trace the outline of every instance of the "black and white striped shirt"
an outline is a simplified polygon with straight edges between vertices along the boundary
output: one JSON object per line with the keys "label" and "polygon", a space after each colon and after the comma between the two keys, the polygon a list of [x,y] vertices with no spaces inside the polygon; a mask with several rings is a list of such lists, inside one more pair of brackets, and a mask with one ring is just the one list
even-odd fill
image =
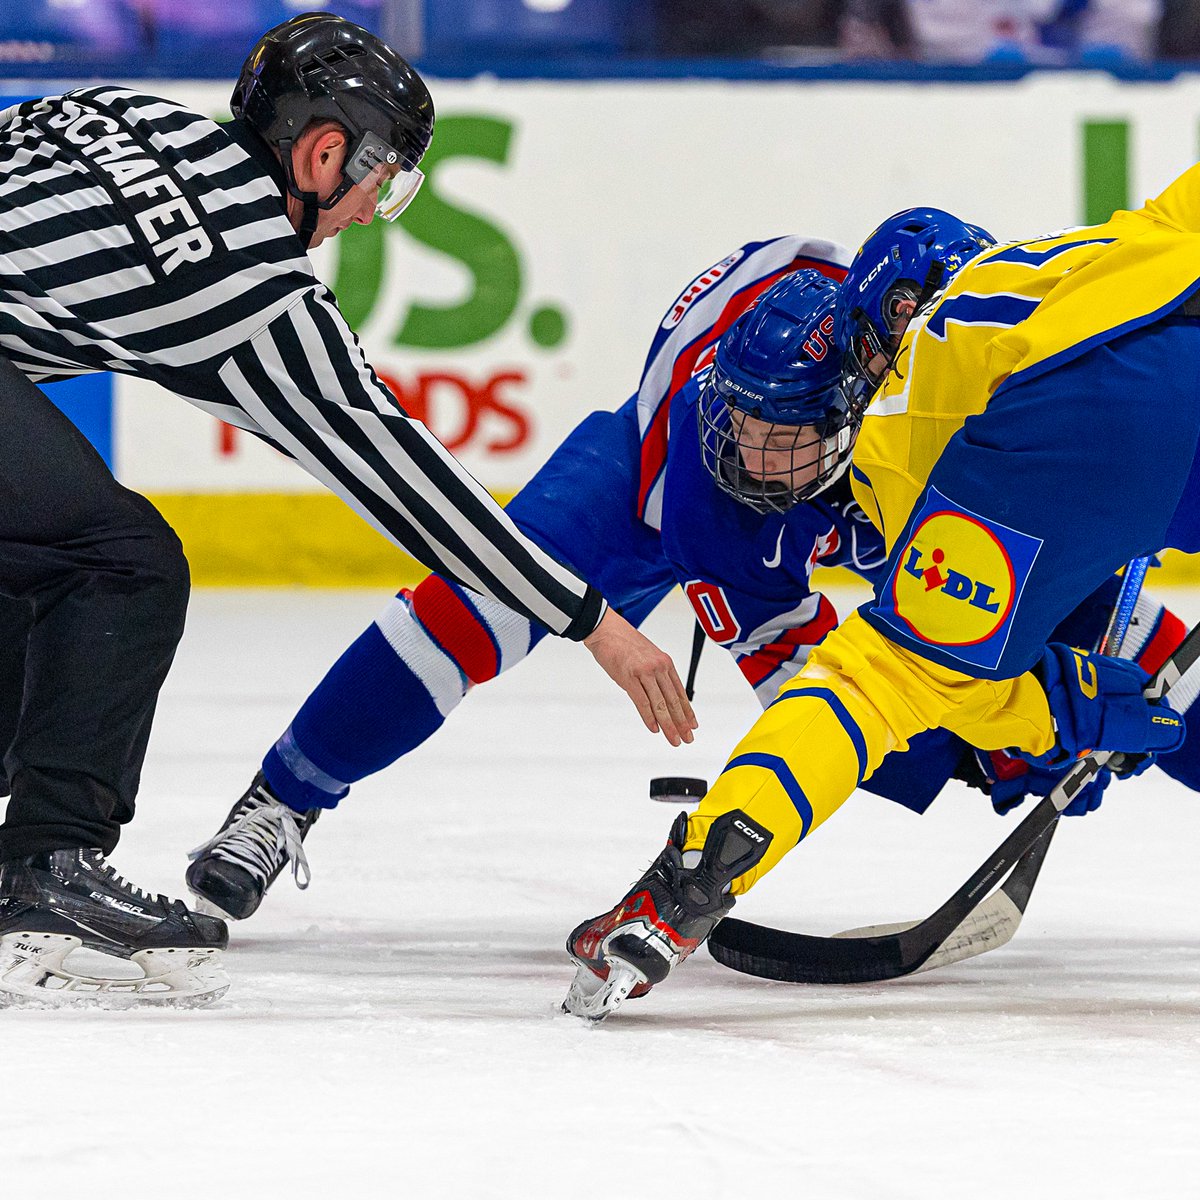
{"label": "black and white striped shirt", "polygon": [[372,370],[330,293],[317,279],[286,214],[281,168],[264,145],[240,123],[225,126],[165,100],[105,85],[25,103],[0,114],[0,351],[35,382],[95,371],[117,371],[155,381],[230,424],[259,435],[296,460],[381,532],[427,565],[567,637],[581,638],[593,630],[604,610],[599,594],[525,538],[486,492],[420,422],[406,416]]}

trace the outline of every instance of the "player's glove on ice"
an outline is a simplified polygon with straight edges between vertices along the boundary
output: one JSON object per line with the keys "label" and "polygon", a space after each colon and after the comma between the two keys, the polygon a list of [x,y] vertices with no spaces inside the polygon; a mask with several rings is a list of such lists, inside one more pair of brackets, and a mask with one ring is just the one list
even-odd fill
{"label": "player's glove on ice", "polygon": [[1158,753],[1175,751],[1182,743],[1186,732],[1185,720],[1164,700],[1149,700],[1142,694],[1151,677],[1134,662],[1086,652],[1053,642],[1047,646],[1034,672],[1045,689],[1057,734],[1057,745],[1045,755],[1027,757],[1035,768],[1063,766],[1096,750],[1121,752],[1125,760],[1113,769],[1120,774],[1136,774],[1147,768]]}
{"label": "player's glove on ice", "polygon": [[[974,749],[975,763],[983,778],[982,788],[987,792],[997,813],[1003,815],[1022,803],[1027,796],[1044,797],[1064,778],[1074,764],[1070,761],[1059,767],[1039,766],[1016,754],[1001,750],[987,751]],[[1063,811],[1064,816],[1084,816],[1100,806],[1103,794],[1111,778],[1111,771],[1103,768],[1099,774],[1080,791]]]}

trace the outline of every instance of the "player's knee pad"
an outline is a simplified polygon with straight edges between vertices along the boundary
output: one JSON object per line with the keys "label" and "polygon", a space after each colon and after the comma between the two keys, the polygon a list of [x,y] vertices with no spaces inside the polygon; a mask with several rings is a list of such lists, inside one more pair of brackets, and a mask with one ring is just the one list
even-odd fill
{"label": "player's knee pad", "polygon": [[437,576],[429,576],[414,591],[403,590],[376,620],[376,625],[393,651],[430,694],[440,714],[447,717],[472,685],[487,681],[525,656],[536,639],[536,629],[526,620],[501,605],[450,584]]}
{"label": "player's knee pad", "polygon": [[1183,620],[1152,595],[1144,594],[1138,599],[1133,620],[1122,646],[1122,656],[1131,658],[1149,673],[1155,673],[1179,646],[1187,635],[1188,627]]}

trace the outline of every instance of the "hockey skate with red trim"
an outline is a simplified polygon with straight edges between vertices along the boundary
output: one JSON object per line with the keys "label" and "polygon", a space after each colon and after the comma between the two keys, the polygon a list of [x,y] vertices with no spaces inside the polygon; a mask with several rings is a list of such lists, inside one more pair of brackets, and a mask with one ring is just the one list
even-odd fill
{"label": "hockey skate with red trim", "polygon": [[576,965],[576,973],[562,1010],[590,1021],[602,1021],[630,998],[642,997],[699,947],[735,903],[729,889],[733,881],[761,861],[773,836],[736,809],[715,819],[701,851],[682,852],[687,837],[688,813],[681,812],[673,824],[666,847],[615,908],[578,926],[567,939],[567,950]]}

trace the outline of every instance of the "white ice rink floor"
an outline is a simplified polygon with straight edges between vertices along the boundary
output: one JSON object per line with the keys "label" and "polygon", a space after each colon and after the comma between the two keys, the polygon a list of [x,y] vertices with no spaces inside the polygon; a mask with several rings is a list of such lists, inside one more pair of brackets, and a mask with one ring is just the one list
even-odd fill
{"label": "white ice rink floor", "polygon": [[[281,880],[256,918],[233,929],[230,994],[211,1010],[181,1013],[0,1012],[3,1097],[0,1126],[0,1197],[143,1195],[175,1200],[545,1197],[1027,1198],[1200,1197],[1200,801],[1157,772],[1110,790],[1101,811],[1061,829],[1014,943],[986,957],[889,985],[815,989],[762,982],[724,970],[702,951],[662,988],[595,1029],[558,1013],[571,973],[561,943],[573,924],[611,905],[663,845],[673,812],[644,798],[651,774],[713,774],[758,709],[730,663],[710,647],[701,666],[698,743],[677,752],[648,734],[580,647],[551,643],[511,675],[473,694],[438,737],[400,765],[360,786],[307,840],[314,878],[306,893]],[[157,718],[137,818],[112,859],[136,884],[181,895],[185,852],[211,834],[309,687],[386,599],[371,593],[200,592]],[[977,792],[945,794],[923,819],[867,795],[857,796],[739,905],[738,916],[813,933],[927,915],[1010,829]],[[675,597],[648,627],[681,660],[690,641],[688,615]],[[1200,614],[1200,597],[1175,600],[1188,617]]]}

